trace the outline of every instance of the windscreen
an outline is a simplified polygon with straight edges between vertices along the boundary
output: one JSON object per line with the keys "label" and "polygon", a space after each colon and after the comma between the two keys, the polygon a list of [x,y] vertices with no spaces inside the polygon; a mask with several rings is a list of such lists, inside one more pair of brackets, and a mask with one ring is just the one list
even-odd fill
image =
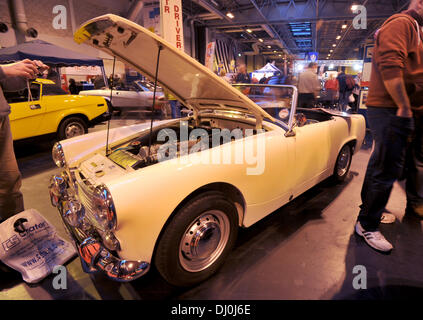
{"label": "windscreen", "polygon": [[291,87],[286,87],[271,85],[269,86],[265,85],[233,84],[233,86],[247,96],[259,106],[276,119],[281,121],[287,125],[289,124],[290,112],[291,114],[292,101],[294,94],[294,89]]}

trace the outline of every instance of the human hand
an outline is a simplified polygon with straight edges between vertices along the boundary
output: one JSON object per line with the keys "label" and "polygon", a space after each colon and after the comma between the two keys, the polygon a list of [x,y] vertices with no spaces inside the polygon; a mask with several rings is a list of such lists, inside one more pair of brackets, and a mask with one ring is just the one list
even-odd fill
{"label": "human hand", "polygon": [[398,108],[397,114],[395,114],[399,117],[408,118],[412,118],[413,116],[413,114],[410,108]]}
{"label": "human hand", "polygon": [[[4,65],[1,66],[2,69],[4,73],[7,77],[22,77],[28,79],[35,79],[39,72],[37,63],[28,59],[26,59],[15,63]],[[43,64],[41,63],[41,65],[45,65]]]}
{"label": "human hand", "polygon": [[33,60],[33,62],[37,65],[38,73],[41,74],[48,70],[49,70],[49,66],[45,65],[44,63],[39,60]]}

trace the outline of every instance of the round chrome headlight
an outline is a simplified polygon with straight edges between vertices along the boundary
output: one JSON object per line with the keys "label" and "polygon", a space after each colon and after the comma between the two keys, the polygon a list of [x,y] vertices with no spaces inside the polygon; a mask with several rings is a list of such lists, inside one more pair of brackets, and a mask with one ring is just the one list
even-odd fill
{"label": "round chrome headlight", "polygon": [[116,212],[113,200],[109,190],[103,185],[99,185],[95,190],[94,197],[93,201],[94,201],[94,212],[99,223],[105,227],[109,230],[115,230],[117,225],[117,221]]}
{"label": "round chrome headlight", "polygon": [[61,144],[57,142],[53,147],[52,152],[52,156],[53,160],[58,167],[63,167],[66,165],[65,156],[63,150],[63,148]]}

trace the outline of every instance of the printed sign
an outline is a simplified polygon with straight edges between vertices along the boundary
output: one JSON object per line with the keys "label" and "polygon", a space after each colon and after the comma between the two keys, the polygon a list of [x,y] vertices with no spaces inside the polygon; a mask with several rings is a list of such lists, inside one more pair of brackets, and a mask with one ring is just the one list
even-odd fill
{"label": "printed sign", "polygon": [[365,51],[364,62],[367,63],[372,61],[372,57],[374,48],[374,45],[369,45],[365,47]]}
{"label": "printed sign", "polygon": [[102,75],[101,67],[97,66],[76,66],[74,67],[63,67],[61,71],[62,74],[73,75],[79,75],[83,76],[88,75]]}
{"label": "printed sign", "polygon": [[312,62],[316,62],[318,59],[319,53],[317,52],[309,52],[308,55],[310,61]]}
{"label": "printed sign", "polygon": [[213,71],[214,65],[214,60],[215,52],[216,42],[211,42],[207,45],[206,49],[205,66],[211,70]]}
{"label": "printed sign", "polygon": [[145,8],[144,11],[144,21],[143,19],[144,27],[146,28],[152,32],[157,34],[160,35],[160,8],[158,7],[154,7],[150,8]]}
{"label": "printed sign", "polygon": [[184,51],[184,44],[183,21],[183,17],[181,0],[160,0],[161,10],[161,23],[162,37],[169,42],[173,44],[177,48]]}

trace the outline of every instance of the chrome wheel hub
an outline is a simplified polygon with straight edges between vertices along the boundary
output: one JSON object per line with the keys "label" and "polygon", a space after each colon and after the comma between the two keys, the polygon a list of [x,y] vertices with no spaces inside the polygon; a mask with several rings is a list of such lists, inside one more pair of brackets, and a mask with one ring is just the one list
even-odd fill
{"label": "chrome wheel hub", "polygon": [[338,176],[342,176],[345,175],[349,167],[351,159],[351,149],[348,147],[350,146],[344,146],[341,151],[340,154],[337,166],[337,172]]}
{"label": "chrome wheel hub", "polygon": [[66,138],[71,138],[76,136],[83,135],[85,131],[84,132],[84,128],[80,123],[74,122],[72,122],[66,127],[65,132]]}
{"label": "chrome wheel hub", "polygon": [[212,210],[204,213],[193,221],[186,230],[180,241],[179,252],[179,260],[183,268],[190,272],[198,272],[207,268],[211,265],[218,259],[225,248],[229,238],[230,230],[230,225],[228,217],[222,211],[216,210]]}

